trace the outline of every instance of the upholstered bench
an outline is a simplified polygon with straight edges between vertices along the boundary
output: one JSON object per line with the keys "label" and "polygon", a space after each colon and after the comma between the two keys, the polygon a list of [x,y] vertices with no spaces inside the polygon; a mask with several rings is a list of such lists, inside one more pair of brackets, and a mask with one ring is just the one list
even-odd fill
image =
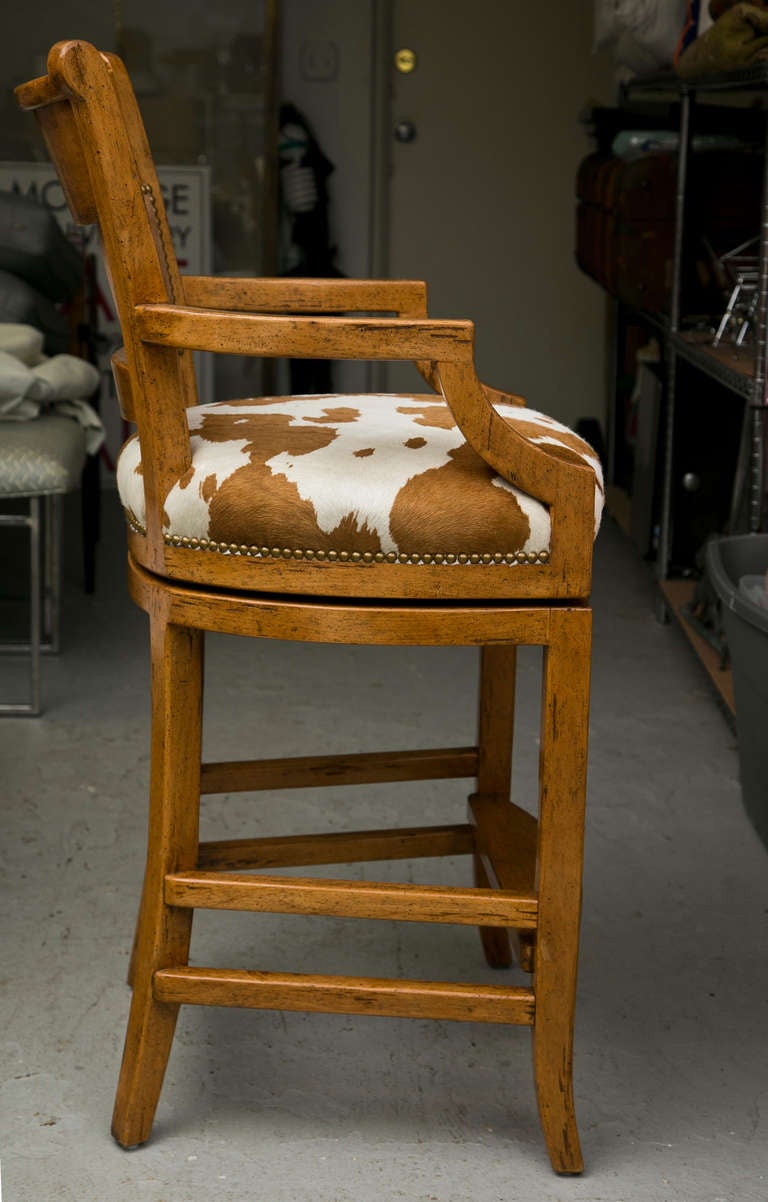
{"label": "upholstered bench", "polygon": [[[42,354],[42,334],[32,327],[11,323],[0,325],[0,500],[6,511],[0,514],[0,527],[26,527],[30,535],[29,642],[1,643],[1,651],[29,653],[30,672],[29,702],[0,702],[0,714],[40,714],[40,651],[58,650],[59,636],[61,496],[78,488],[89,440],[86,423],[90,424],[92,447],[101,434],[97,416],[85,406],[80,410],[80,398],[91,393],[98,384],[98,372],[91,365],[73,356],[62,355],[47,359]],[[28,501],[26,512],[18,512],[18,500]],[[66,405],[73,406],[72,415],[60,411]],[[84,422],[76,419],[77,413],[84,415]]]}

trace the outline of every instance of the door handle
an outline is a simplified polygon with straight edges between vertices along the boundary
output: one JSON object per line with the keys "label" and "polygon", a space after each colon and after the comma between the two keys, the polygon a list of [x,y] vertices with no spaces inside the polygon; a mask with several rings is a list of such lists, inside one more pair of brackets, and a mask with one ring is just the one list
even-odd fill
{"label": "door handle", "polygon": [[394,136],[397,141],[403,143],[409,143],[415,140],[417,131],[414,122],[407,120],[402,120],[397,122],[394,128]]}

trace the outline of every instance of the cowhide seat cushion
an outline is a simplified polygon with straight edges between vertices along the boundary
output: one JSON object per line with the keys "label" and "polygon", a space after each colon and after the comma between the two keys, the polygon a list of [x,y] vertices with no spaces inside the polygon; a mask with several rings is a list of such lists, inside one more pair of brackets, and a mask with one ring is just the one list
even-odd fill
{"label": "cowhide seat cushion", "polygon": [[[397,561],[415,563],[546,563],[551,542],[548,508],[503,480],[467,445],[446,404],[433,396],[339,395],[271,398],[201,405],[188,411],[193,461],[191,468],[172,489],[165,504],[164,535],[170,545],[193,546],[209,551],[262,557],[317,558],[346,562]],[[595,530],[599,522],[604,498],[600,464],[593,450],[566,426],[527,408],[504,403],[497,408],[504,418],[556,457],[588,464],[595,472]],[[119,492],[130,523],[139,533],[144,531],[145,509],[140,448],[135,436],[122,448],[117,471]]]}

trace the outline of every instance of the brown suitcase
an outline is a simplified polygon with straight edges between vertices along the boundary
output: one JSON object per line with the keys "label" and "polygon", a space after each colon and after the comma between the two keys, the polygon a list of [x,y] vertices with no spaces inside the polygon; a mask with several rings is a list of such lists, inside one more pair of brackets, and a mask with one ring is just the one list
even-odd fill
{"label": "brown suitcase", "polygon": [[618,161],[612,156],[596,153],[584,159],[580,165],[577,177],[576,240],[576,258],[581,269],[610,291],[607,275],[608,261],[608,244],[606,236],[608,216],[605,199],[609,176],[615,171]]}
{"label": "brown suitcase", "polygon": [[[677,155],[667,151],[653,151],[627,160],[595,153],[581,162],[577,178],[577,217],[576,256],[579,266],[611,294],[633,308],[664,312],[668,309],[671,286],[677,165]],[[761,185],[761,161],[759,156],[741,151],[721,150],[694,153],[691,158],[687,194],[685,277],[683,281],[684,306],[691,312],[717,312],[723,298],[711,270],[710,250],[719,255],[758,232]]]}

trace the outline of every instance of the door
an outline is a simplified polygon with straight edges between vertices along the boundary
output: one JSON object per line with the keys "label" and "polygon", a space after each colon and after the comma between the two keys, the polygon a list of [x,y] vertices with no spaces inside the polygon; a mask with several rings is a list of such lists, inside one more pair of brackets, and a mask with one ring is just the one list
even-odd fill
{"label": "door", "polygon": [[[525,394],[530,405],[569,422],[604,413],[604,301],[598,288],[579,273],[573,258],[574,182],[577,165],[590,146],[578,119],[588,96],[601,86],[609,99],[613,88],[604,66],[596,79],[591,52],[591,3],[587,0],[551,0],[547,5],[486,0],[391,0],[389,67],[389,169],[387,206],[388,275],[428,280],[431,316],[474,319],[477,326],[477,356],[480,378],[499,387]],[[412,387],[419,377],[400,364],[386,371],[388,388]]]}

